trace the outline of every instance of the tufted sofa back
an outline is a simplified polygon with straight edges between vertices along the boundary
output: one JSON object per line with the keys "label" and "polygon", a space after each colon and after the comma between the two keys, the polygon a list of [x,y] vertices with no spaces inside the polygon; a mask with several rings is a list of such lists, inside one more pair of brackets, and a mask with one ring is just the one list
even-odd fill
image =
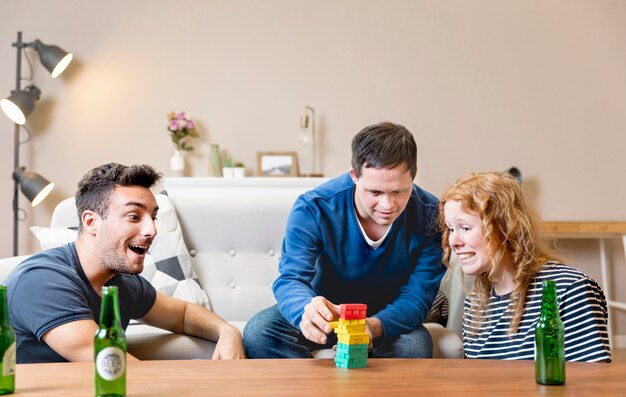
{"label": "tufted sofa back", "polygon": [[233,179],[211,178],[174,178],[165,180],[165,189],[176,209],[197,276],[208,295],[214,312],[230,322],[245,322],[261,310],[276,303],[270,285],[278,275],[278,263],[287,219],[292,206],[299,195],[325,181],[323,178],[255,178]]}

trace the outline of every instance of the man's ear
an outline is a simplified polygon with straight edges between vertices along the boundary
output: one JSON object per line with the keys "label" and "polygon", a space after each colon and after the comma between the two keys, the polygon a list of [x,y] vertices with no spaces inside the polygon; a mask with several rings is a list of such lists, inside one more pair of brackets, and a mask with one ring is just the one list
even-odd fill
{"label": "man's ear", "polygon": [[87,210],[82,213],[81,219],[83,230],[89,234],[95,235],[101,219],[99,215],[95,212],[91,210]]}
{"label": "man's ear", "polygon": [[350,174],[351,178],[356,185],[358,178],[355,171],[353,167],[350,167]]}

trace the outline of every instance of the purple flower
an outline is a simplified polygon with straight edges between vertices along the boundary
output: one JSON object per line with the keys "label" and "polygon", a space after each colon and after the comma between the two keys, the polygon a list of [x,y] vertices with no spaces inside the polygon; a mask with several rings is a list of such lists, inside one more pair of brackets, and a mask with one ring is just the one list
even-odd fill
{"label": "purple flower", "polygon": [[170,120],[168,128],[172,131],[176,131],[180,129],[180,125],[178,121],[176,120]]}
{"label": "purple flower", "polygon": [[170,133],[170,138],[178,150],[192,151],[194,149],[190,142],[192,138],[197,138],[199,135],[195,129],[197,125],[187,113],[183,111],[184,112],[171,112],[167,114],[167,122],[168,120],[167,128]]}

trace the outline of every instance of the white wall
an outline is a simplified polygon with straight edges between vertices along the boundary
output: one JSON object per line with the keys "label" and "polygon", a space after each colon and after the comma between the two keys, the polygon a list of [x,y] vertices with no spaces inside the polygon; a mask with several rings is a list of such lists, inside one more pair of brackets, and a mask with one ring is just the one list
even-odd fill
{"label": "white wall", "polygon": [[[188,110],[200,124],[202,139],[196,152],[189,158],[191,176],[206,176],[208,145],[216,142],[255,172],[257,150],[298,150],[299,117],[305,104],[316,108],[323,149],[322,168],[326,176],[334,176],[348,169],[350,139],[361,127],[384,119],[402,123],[414,133],[420,147],[417,183],[436,194],[463,173],[475,170],[503,170],[515,165],[523,171],[525,192],[547,220],[614,220],[626,218],[626,155],[626,1],[552,0],[396,1],[186,0],[114,0],[101,3],[75,0],[3,1],[0,17],[0,96],[8,96],[14,85],[16,32],[21,29],[27,42],[37,38],[75,52],[77,61],[66,74],[52,81],[33,54],[34,81],[44,93],[28,123],[34,139],[22,148],[23,164],[58,183],[52,197],[30,213],[21,226],[21,254],[36,249],[26,226],[48,223],[52,208],[62,199],[73,194],[78,179],[88,169],[105,162],[148,163],[167,173],[172,147],[165,129],[166,112]],[[0,116],[0,176],[0,257],[11,256],[12,124]],[[582,245],[579,259],[594,258],[592,248]]]}

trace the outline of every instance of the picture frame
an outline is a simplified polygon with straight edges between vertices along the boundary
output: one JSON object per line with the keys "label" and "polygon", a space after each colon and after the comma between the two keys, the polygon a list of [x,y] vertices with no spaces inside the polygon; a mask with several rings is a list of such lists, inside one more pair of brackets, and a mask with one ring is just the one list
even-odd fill
{"label": "picture frame", "polygon": [[288,151],[284,152],[263,151],[261,152],[257,152],[257,175],[261,177],[295,177],[299,176],[299,171],[297,153]]}

